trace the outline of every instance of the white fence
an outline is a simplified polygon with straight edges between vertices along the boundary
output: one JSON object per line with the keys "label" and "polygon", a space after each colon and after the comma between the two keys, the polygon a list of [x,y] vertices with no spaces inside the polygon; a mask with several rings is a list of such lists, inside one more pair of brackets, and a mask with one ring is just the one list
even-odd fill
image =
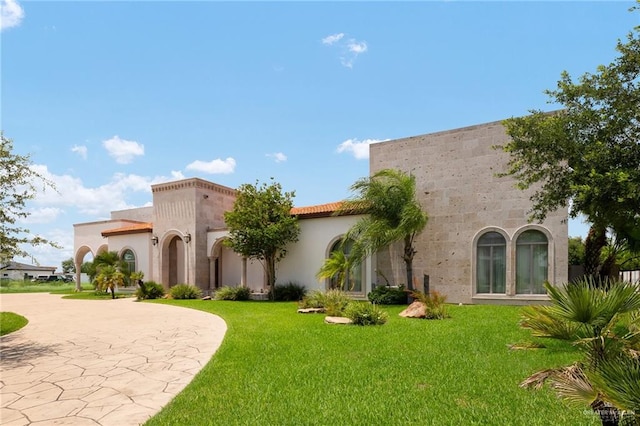
{"label": "white fence", "polygon": [[634,282],[640,282],[640,270],[635,270],[633,271],[622,271],[620,272],[620,276],[621,280],[625,281]]}

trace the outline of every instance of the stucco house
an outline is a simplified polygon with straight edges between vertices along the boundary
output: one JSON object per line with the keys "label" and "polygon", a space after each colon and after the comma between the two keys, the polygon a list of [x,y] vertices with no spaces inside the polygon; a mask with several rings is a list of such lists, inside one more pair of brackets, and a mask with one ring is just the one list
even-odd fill
{"label": "stucco house", "polygon": [[[430,220],[416,243],[417,252],[414,262],[414,288],[435,290],[447,295],[448,301],[456,303],[498,303],[521,304],[545,300],[543,282],[561,283],[567,280],[567,256],[568,234],[566,209],[551,213],[543,223],[528,223],[531,192],[518,190],[513,179],[495,175],[505,169],[509,155],[493,147],[509,140],[500,121],[458,129],[378,143],[370,145],[370,174],[385,168],[395,168],[415,175],[417,183],[417,195]],[[152,185],[153,206],[112,212],[110,220],[74,224],[74,260],[78,271],[87,253],[97,254],[104,251],[117,251],[133,270],[144,272],[146,280],[154,280],[168,287],[181,283],[197,284],[206,294],[222,286],[244,285],[256,292],[266,292],[264,273],[260,262],[243,259],[222,243],[228,234],[224,222],[224,212],[232,208],[235,195],[234,189],[197,178]],[[288,248],[288,255],[277,266],[278,283],[295,282],[306,286],[308,290],[328,288],[331,282],[317,280],[315,274],[345,233],[361,217],[357,215],[334,216],[338,202],[314,206],[294,208],[292,214],[298,216],[301,229],[299,241]],[[374,285],[386,284],[383,276],[394,284],[405,284],[401,245],[396,244],[370,257],[353,274],[355,285],[352,292],[355,297],[364,298]]]}

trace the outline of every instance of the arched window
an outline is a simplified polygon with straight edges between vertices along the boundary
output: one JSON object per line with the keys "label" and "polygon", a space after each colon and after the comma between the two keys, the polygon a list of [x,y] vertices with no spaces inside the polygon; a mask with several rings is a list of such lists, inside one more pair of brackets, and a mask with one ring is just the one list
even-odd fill
{"label": "arched window", "polygon": [[506,240],[499,232],[487,232],[480,237],[477,243],[476,272],[476,293],[500,293],[504,294],[506,290]]}
{"label": "arched window", "polygon": [[[360,264],[353,266],[347,273],[345,279],[345,285],[343,290],[356,293],[362,292],[362,285],[363,269],[364,265]],[[349,240],[344,244],[342,244],[342,240],[337,240],[332,246],[330,252],[333,252],[337,250],[342,250],[344,253],[346,258],[348,258],[353,246],[353,241]],[[330,288],[340,288],[337,277],[334,276],[330,279],[329,284]]]}
{"label": "arched window", "polygon": [[129,273],[135,272],[136,270],[136,262],[135,255],[132,250],[128,249],[124,251],[122,255],[122,259],[126,266]]}
{"label": "arched window", "polygon": [[545,294],[545,290],[543,284],[548,278],[548,241],[546,237],[542,232],[534,230],[527,230],[518,237],[516,244],[516,294]]}

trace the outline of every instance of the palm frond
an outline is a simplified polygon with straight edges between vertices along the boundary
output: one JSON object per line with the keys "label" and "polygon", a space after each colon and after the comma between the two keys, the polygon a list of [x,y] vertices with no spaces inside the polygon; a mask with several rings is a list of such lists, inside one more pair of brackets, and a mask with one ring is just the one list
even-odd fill
{"label": "palm frond", "polygon": [[589,380],[595,384],[601,391],[603,395],[603,399],[616,407],[620,410],[631,411],[640,414],[640,359],[635,353],[623,352],[616,357],[604,361],[596,365],[594,370],[587,373]]}
{"label": "palm frond", "polygon": [[541,389],[547,381],[552,388],[557,392],[560,397],[574,403],[584,404],[585,403],[589,405],[599,397],[598,393],[593,387],[579,364],[573,364],[568,366],[542,370],[531,375],[520,384],[520,387],[526,388]]}

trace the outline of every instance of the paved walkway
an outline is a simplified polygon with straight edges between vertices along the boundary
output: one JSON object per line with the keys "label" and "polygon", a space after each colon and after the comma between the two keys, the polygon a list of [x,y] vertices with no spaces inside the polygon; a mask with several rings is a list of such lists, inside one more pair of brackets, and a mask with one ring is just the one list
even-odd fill
{"label": "paved walkway", "polygon": [[64,300],[59,295],[41,294],[1,294],[0,311],[10,311],[24,316],[30,321],[27,326],[0,339],[0,423],[4,426],[35,425],[112,425],[116,426],[139,425],[156,413],[184,388],[209,360],[221,343],[227,326],[221,318],[201,311],[164,305],[140,303],[131,298],[111,300]]}

